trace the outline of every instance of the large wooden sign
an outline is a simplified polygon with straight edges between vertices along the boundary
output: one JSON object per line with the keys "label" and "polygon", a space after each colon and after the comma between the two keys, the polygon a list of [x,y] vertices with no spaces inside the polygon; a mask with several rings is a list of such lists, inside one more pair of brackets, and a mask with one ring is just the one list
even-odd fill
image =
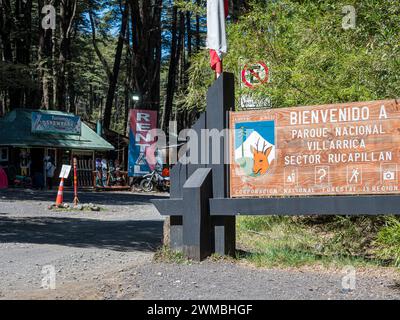
{"label": "large wooden sign", "polygon": [[399,193],[400,139],[400,101],[393,100],[363,102],[255,111],[234,112],[230,113],[231,134],[230,139],[230,197],[254,197],[308,195],[382,194]]}

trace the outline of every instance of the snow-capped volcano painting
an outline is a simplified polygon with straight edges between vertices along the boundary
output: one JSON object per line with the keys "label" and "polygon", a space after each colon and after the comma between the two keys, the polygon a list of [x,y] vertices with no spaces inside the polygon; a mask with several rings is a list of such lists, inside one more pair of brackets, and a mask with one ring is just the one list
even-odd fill
{"label": "snow-capped volcano painting", "polygon": [[241,170],[248,176],[257,176],[267,174],[276,156],[275,143],[275,125],[274,121],[258,121],[260,122],[236,123],[235,128],[235,152],[234,154],[235,162],[240,165]]}

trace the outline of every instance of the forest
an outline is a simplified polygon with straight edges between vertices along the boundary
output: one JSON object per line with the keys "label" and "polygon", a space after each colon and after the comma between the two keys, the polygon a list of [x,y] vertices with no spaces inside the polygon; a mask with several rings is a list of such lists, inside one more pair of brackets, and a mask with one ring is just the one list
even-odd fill
{"label": "forest", "polygon": [[[170,120],[177,120],[179,128],[188,127],[205,107],[205,95],[207,88],[214,80],[214,75],[209,66],[209,55],[206,46],[206,0],[0,0],[0,115],[19,107],[62,110],[80,115],[86,121],[102,121],[103,127],[125,134],[128,113],[131,108],[158,110],[159,126],[166,129]],[[270,82],[251,91],[251,95],[268,98],[274,107],[371,100],[397,97],[400,83],[400,6],[394,0],[335,1],[327,0],[230,0],[227,27],[229,50],[224,62],[225,71],[234,72],[239,82],[241,69],[245,63],[262,60],[269,64]],[[356,8],[356,24],[353,29],[342,28],[343,9],[348,4]],[[240,108],[240,96],[251,90],[237,85],[237,108]]]}
{"label": "forest", "polygon": [[[102,121],[104,129],[113,129],[124,134],[129,108],[139,108],[159,111],[160,125],[168,124],[170,120],[177,120],[183,128],[196,117],[196,111],[178,111],[181,103],[175,102],[175,97],[188,89],[188,73],[192,56],[205,48],[205,28],[206,0],[88,0],[0,0],[0,115],[12,109],[21,107],[37,109],[60,110],[80,115],[85,120]],[[231,1],[233,15],[243,1]]]}

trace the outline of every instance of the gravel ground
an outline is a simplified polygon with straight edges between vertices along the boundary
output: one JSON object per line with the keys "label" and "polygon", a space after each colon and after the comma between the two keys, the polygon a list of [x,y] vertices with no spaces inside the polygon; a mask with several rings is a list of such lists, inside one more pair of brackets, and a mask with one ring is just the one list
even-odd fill
{"label": "gravel ground", "polygon": [[[161,243],[162,233],[162,219],[150,202],[151,198],[162,196],[158,194],[149,195],[125,193],[81,193],[80,202],[99,204],[103,209],[99,212],[57,212],[46,210],[56,192],[0,191],[0,299],[278,299],[400,299],[400,285],[395,271],[383,268],[356,270],[356,288],[350,292],[342,290],[342,270],[325,270],[314,268],[292,269],[257,269],[253,267],[226,261],[179,264],[156,263],[152,261],[154,252]],[[56,290],[41,289],[43,266],[54,266],[56,274]],[[68,191],[64,199],[71,200],[73,195]]]}
{"label": "gravel ground", "polygon": [[[84,193],[79,196],[82,203],[94,203],[103,209],[99,212],[60,212],[50,211],[46,208],[53,202],[47,200],[55,198],[54,192],[27,192],[14,190],[0,193],[0,298],[41,297],[50,293],[50,297],[57,295],[58,289],[53,292],[41,289],[44,266],[55,266],[57,288],[69,287],[72,292],[75,286],[79,298],[103,298],[97,294],[98,289],[104,287],[104,279],[118,274],[125,268],[130,268],[151,262],[154,251],[160,246],[162,237],[162,218],[150,203],[150,199],[158,195],[150,195],[123,193]],[[73,200],[73,195],[67,191],[63,200]],[[65,298],[76,298],[75,293],[66,292]],[[78,288],[83,284],[89,286],[86,293]],[[107,287],[99,291],[107,297]]]}
{"label": "gravel ground", "polygon": [[386,275],[382,275],[381,271],[376,270],[374,275],[366,275],[367,271],[356,272],[355,290],[347,291],[342,289],[342,280],[343,274],[341,270],[322,271],[304,270],[254,269],[250,267],[227,262],[223,263],[207,261],[190,265],[155,264],[142,268],[138,268],[137,284],[143,288],[143,297],[149,299],[180,299],[184,297],[188,299],[217,299],[250,300],[315,299],[337,300],[360,299],[400,299],[400,286],[396,285],[394,273],[386,272]]}

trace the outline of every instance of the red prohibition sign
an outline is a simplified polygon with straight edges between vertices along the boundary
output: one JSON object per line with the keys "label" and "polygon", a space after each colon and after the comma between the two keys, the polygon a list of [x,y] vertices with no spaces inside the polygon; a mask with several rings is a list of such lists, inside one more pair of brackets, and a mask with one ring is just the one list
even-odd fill
{"label": "red prohibition sign", "polygon": [[250,88],[254,88],[264,83],[268,82],[269,76],[269,68],[264,62],[260,61],[256,63],[249,65],[245,65],[245,66],[242,71],[242,81],[246,86]]}

